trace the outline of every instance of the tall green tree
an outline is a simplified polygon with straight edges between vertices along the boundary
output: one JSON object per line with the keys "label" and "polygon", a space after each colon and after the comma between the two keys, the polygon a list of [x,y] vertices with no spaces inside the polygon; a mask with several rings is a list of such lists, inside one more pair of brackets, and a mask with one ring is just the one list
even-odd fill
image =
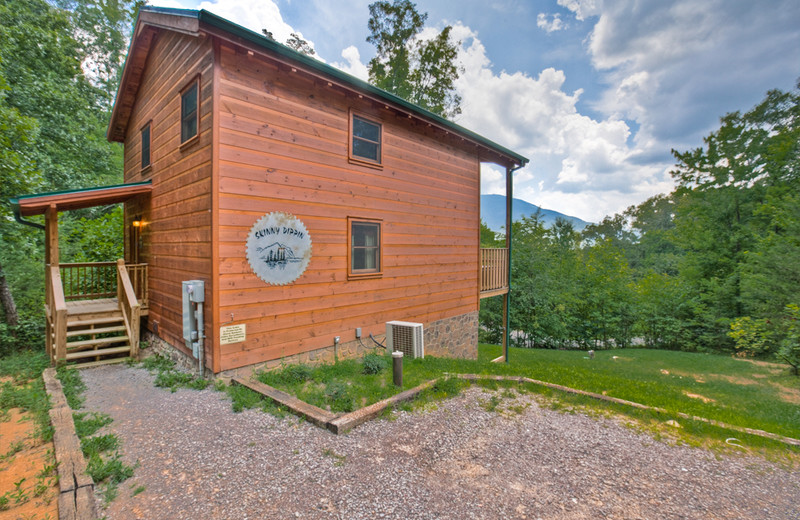
{"label": "tall green tree", "polygon": [[[105,137],[110,101],[113,97],[126,43],[122,35],[127,36],[132,17],[131,2],[112,0],[97,1],[79,0],[57,4],[41,0],[12,1],[0,0],[0,127],[3,131],[0,135],[0,233],[4,247],[0,249],[0,288],[6,331],[15,329],[8,309],[13,305],[19,311],[21,323],[41,325],[41,307],[43,299],[42,254],[43,233],[17,224],[10,218],[9,197],[39,191],[51,191],[118,183],[122,178],[122,156],[120,144],[108,142]],[[62,222],[104,212],[100,210],[79,215],[71,212],[61,215]]]}
{"label": "tall green tree", "polygon": [[452,26],[446,26],[436,37],[429,39],[418,38],[429,15],[417,12],[416,5],[409,0],[395,0],[391,2],[383,0],[369,5],[370,17],[368,24],[369,35],[366,40],[376,46],[376,56],[369,62],[369,78],[374,85],[399,96],[443,117],[453,118],[461,112],[460,104],[461,100],[455,91],[455,82],[460,75],[456,59],[459,44],[451,40]]}
{"label": "tall green tree", "polygon": [[800,292],[796,270],[784,255],[794,252],[798,237],[796,198],[799,174],[798,161],[800,118],[798,92],[770,91],[762,102],[747,113],[735,112],[722,117],[720,128],[705,139],[705,147],[682,153],[674,152],[679,164],[673,175],[678,184],[675,194],[675,241],[685,252],[679,266],[680,275],[693,293],[693,330],[699,346],[717,349],[732,346],[728,331],[733,320],[741,316],[765,317],[769,313],[779,314]]}

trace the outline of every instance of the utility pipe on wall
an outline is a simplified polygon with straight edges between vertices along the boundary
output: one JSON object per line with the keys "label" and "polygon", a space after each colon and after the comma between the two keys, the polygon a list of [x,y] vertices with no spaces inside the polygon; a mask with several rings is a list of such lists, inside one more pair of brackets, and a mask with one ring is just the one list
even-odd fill
{"label": "utility pipe on wall", "polygon": [[204,379],[204,358],[205,360],[204,351],[204,327],[203,308],[204,304],[201,302],[197,303],[196,317],[197,321],[198,347],[198,368],[200,377]]}

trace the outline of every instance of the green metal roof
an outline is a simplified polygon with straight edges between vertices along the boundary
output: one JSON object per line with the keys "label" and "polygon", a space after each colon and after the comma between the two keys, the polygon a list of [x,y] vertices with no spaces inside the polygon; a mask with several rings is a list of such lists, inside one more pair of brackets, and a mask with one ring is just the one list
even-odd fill
{"label": "green metal roof", "polygon": [[[108,200],[133,195],[121,195],[125,192],[143,192],[152,185],[151,180],[141,182],[68,190],[55,191],[22,195],[10,199],[11,207],[15,216],[20,216],[23,212],[27,215],[39,213],[39,206],[46,204],[64,202],[71,206],[77,204],[81,207],[89,207],[104,204]],[[30,207],[33,213],[21,211],[23,207]],[[100,200],[101,204],[92,204],[91,200]],[[107,202],[110,204],[115,202]]]}
{"label": "green metal roof", "polygon": [[249,42],[332,78],[354,89],[379,98],[387,102],[402,108],[453,132],[458,135],[465,137],[515,161],[520,167],[530,162],[527,158],[478,134],[406,100],[333,67],[279,43],[267,37],[205,10],[179,9],[149,6],[143,6],[139,12],[143,11],[196,18],[200,22],[242,38]]}

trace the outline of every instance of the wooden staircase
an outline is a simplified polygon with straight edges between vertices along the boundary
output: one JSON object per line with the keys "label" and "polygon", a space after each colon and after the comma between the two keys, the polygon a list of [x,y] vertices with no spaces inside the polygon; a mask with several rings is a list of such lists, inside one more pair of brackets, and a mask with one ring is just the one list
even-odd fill
{"label": "wooden staircase", "polygon": [[47,319],[46,344],[48,354],[54,364],[65,363],[82,367],[120,362],[138,355],[140,317],[147,312],[147,273],[145,264],[127,266],[120,260],[114,263],[51,265],[48,269],[46,315]]}
{"label": "wooden staircase", "polygon": [[122,361],[131,355],[132,347],[125,323],[125,319],[118,301],[114,299],[104,299],[70,303],[67,304],[66,361],[79,363],[83,366],[106,364]]}

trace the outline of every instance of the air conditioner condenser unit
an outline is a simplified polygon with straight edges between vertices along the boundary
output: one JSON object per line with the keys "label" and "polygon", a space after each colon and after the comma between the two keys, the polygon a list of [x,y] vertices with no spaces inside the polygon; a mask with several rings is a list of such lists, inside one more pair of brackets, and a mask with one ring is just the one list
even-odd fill
{"label": "air conditioner condenser unit", "polygon": [[386,323],[386,345],[389,352],[401,351],[405,357],[414,359],[417,358],[424,358],[424,349],[423,326],[421,323],[417,323],[398,321],[391,321]]}

